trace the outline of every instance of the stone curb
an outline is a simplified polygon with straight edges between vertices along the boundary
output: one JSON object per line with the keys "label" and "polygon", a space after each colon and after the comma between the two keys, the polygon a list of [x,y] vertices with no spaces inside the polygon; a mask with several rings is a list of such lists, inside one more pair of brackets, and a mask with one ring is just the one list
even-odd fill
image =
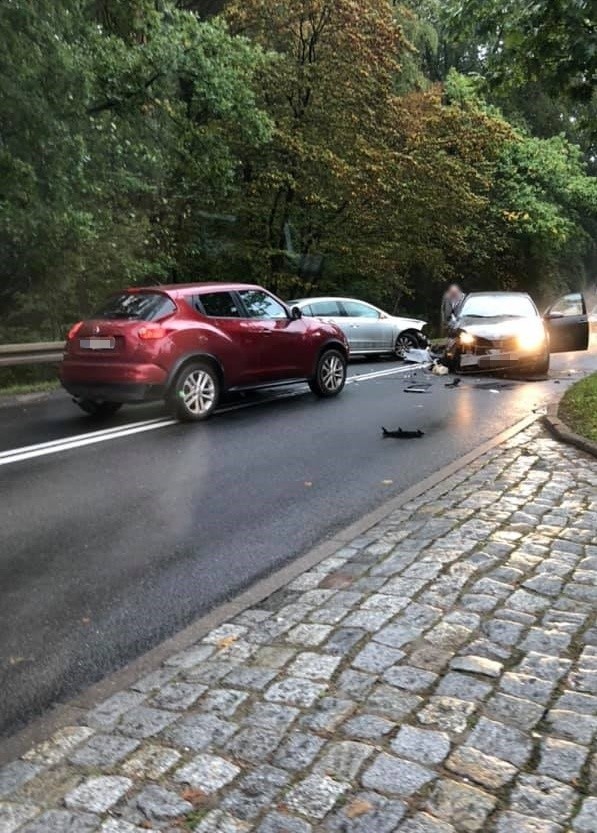
{"label": "stone curb", "polygon": [[558,416],[559,399],[558,402],[550,404],[547,409],[547,413],[540,419],[542,423],[555,438],[561,441],[574,446],[583,451],[597,458],[597,444],[587,438],[573,432],[568,425],[561,420]]}
{"label": "stone curb", "polygon": [[320,543],[306,553],[265,578],[258,580],[234,599],[220,605],[179,632],[115,672],[86,689],[67,703],[58,705],[14,735],[0,741],[0,766],[18,758],[38,743],[46,740],[57,730],[76,723],[94,706],[111,695],[129,686],[142,676],[158,669],[167,658],[191,646],[211,630],[262,601],[300,575],[326,559],[352,539],[363,534],[392,512],[434,487],[477,459],[530,426],[539,419],[536,414],[531,414],[470,452],[454,461]]}

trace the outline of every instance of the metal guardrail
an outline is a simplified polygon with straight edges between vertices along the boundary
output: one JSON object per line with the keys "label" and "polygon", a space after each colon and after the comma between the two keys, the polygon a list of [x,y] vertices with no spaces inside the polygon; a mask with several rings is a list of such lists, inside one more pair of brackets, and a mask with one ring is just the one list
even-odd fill
{"label": "metal guardrail", "polygon": [[64,342],[48,342],[0,345],[0,367],[8,367],[22,365],[42,364],[58,362],[62,357],[64,346]]}

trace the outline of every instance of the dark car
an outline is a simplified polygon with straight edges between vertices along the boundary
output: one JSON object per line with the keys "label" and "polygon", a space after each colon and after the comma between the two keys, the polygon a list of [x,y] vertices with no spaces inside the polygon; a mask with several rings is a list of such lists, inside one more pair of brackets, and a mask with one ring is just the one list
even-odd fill
{"label": "dark car", "polygon": [[549,308],[544,317],[540,315],[530,296],[522,292],[474,292],[467,295],[457,313],[457,319],[452,325],[446,353],[450,368],[457,370],[521,369],[534,374],[544,374],[549,370],[550,352],[587,349],[589,340],[589,325],[583,298],[577,294],[565,296]]}
{"label": "dark car", "polygon": [[74,325],[68,335],[64,356],[59,372],[61,383],[82,409],[91,414],[106,415],[114,413],[123,403],[164,399],[177,418],[188,422],[205,419],[213,413],[223,393],[305,381],[319,397],[335,396],[344,388],[349,348],[345,337],[336,326],[302,316],[300,310],[288,306],[260,286],[240,284],[200,283],[195,284],[128,289],[111,297],[93,317]]}

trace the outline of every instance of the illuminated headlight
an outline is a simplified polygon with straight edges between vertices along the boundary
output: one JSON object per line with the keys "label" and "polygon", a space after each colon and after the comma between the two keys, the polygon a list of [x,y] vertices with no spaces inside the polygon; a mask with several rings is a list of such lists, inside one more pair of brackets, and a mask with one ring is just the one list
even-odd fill
{"label": "illuminated headlight", "polygon": [[524,351],[530,352],[539,349],[545,345],[545,334],[543,329],[532,329],[527,332],[520,334],[517,339],[519,348]]}
{"label": "illuminated headlight", "polygon": [[466,332],[462,332],[459,336],[459,341],[461,345],[466,346],[472,346],[475,342],[475,337],[471,334]]}

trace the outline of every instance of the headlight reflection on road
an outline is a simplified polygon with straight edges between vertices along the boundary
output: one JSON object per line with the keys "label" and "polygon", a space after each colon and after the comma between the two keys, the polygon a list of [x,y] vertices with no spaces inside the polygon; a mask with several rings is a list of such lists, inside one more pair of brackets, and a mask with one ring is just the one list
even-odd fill
{"label": "headlight reflection on road", "polygon": [[456,420],[459,427],[465,428],[472,425],[475,418],[473,398],[474,398],[472,389],[467,385],[461,385],[457,391],[458,398],[456,412]]}
{"label": "headlight reflection on road", "polygon": [[[545,405],[550,398],[550,392],[539,382],[520,380],[515,380],[514,387],[505,390],[499,386],[503,383],[501,378],[490,375],[482,377],[482,383],[487,386],[482,390],[476,390],[473,383],[464,380],[453,394],[457,400],[454,412],[454,419],[459,428],[475,430],[479,428],[480,414],[479,407],[482,400],[489,398],[493,401],[493,406],[497,412],[504,408],[508,409],[513,415],[513,421],[528,415]],[[495,392],[490,392],[493,382],[495,382]],[[505,397],[505,401],[500,402],[501,397]]]}

